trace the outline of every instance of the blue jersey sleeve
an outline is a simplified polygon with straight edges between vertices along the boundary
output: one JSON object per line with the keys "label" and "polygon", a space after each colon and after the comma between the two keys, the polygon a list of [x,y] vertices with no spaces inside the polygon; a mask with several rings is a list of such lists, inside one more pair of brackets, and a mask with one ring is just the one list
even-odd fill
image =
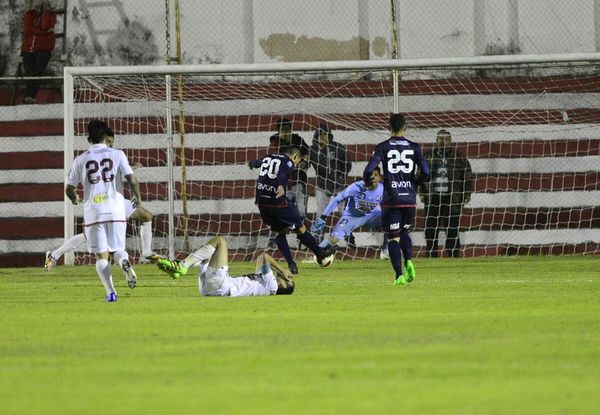
{"label": "blue jersey sleeve", "polygon": [[416,146],[417,163],[419,167],[419,174],[416,180],[416,184],[423,183],[429,181],[431,174],[429,166],[427,161],[423,154],[422,149],[418,146]]}
{"label": "blue jersey sleeve", "polygon": [[363,172],[363,179],[365,183],[369,183],[372,173],[379,164],[383,157],[382,146],[380,143],[376,148],[369,162],[365,168]]}
{"label": "blue jersey sleeve", "polygon": [[322,213],[322,216],[328,216],[335,210],[339,203],[353,196],[357,195],[360,191],[359,187],[358,187],[357,183],[353,183],[347,187],[341,192],[336,195],[334,199],[332,199],[328,205]]}

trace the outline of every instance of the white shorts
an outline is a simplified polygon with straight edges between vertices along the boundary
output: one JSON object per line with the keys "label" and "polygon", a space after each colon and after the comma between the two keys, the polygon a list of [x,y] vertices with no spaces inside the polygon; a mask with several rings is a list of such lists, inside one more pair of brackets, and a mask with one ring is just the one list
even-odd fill
{"label": "white shorts", "polygon": [[124,200],[125,204],[125,216],[127,220],[128,220],[135,210],[136,209],[133,205],[131,201],[132,200],[126,199]]}
{"label": "white shorts", "polygon": [[89,253],[100,254],[98,253],[109,252],[124,251],[125,249],[127,222],[107,222],[105,223],[100,223],[88,226],[86,226],[84,231],[87,242],[88,250]]}
{"label": "white shorts", "polygon": [[206,264],[201,267],[198,281],[200,294],[203,296],[229,296],[230,292],[230,288],[228,282],[229,277],[228,266],[225,266],[217,268],[210,267]]}

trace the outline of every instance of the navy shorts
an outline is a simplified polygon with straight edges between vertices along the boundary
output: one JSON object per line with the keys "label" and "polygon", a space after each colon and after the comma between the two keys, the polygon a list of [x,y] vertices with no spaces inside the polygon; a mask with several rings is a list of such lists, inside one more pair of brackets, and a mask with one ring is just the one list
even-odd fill
{"label": "navy shorts", "polygon": [[262,220],[274,231],[280,231],[288,228],[295,229],[300,228],[303,224],[303,218],[300,214],[297,207],[289,202],[287,207],[277,207],[279,208],[259,206],[259,210]]}
{"label": "navy shorts", "polygon": [[387,233],[389,238],[399,237],[402,233],[406,233],[410,232],[415,217],[416,211],[415,207],[400,207],[396,208],[383,208],[382,219],[382,227],[384,232]]}

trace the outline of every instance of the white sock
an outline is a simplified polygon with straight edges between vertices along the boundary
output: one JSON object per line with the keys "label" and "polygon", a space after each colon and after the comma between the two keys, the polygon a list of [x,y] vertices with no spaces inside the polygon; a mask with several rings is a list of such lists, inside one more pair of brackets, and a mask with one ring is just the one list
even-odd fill
{"label": "white sock", "polygon": [[125,251],[117,251],[113,253],[113,258],[116,263],[122,268],[123,267],[122,264],[124,260],[129,260],[129,257],[127,252]]}
{"label": "white sock", "polygon": [[96,270],[98,274],[105,289],[107,296],[111,293],[116,291],[113,284],[112,278],[111,267],[107,259],[96,259]]}
{"label": "white sock", "polygon": [[142,256],[148,256],[152,255],[152,222],[150,221],[148,222],[144,222],[140,225],[140,229],[141,247]]}
{"label": "white sock", "polygon": [[190,268],[196,264],[204,261],[212,257],[212,256],[216,250],[216,248],[209,244],[203,246],[196,251],[191,254],[182,261],[186,267]]}
{"label": "white sock", "polygon": [[85,235],[82,233],[73,236],[69,239],[62,245],[56,249],[51,253],[52,258],[56,260],[60,259],[65,253],[70,252],[74,250],[78,247],[86,242]]}

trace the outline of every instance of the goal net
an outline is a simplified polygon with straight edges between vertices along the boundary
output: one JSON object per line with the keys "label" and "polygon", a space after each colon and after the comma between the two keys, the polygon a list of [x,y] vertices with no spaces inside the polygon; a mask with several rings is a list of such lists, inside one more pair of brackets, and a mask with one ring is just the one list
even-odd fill
{"label": "goal net", "polygon": [[[420,144],[426,154],[438,154],[431,159],[434,172],[445,179],[450,189],[462,195],[445,211],[459,208],[459,219],[427,221],[425,205],[419,198],[412,236],[415,256],[427,254],[426,228],[436,228],[438,256],[448,255],[447,240],[457,228],[460,245],[455,245],[460,256],[528,254],[598,253],[600,244],[600,79],[600,54],[568,56],[485,57],[462,59],[309,63],[300,64],[69,68],[65,72],[65,170],[69,170],[73,157],[87,148],[86,125],[91,118],[105,118],[116,133],[116,147],[125,151],[141,184],[144,207],[154,214],[153,249],[162,254],[180,257],[200,247],[210,236],[225,235],[234,258],[244,259],[270,247],[270,232],[263,223],[253,200],[258,172],[249,168],[248,162],[262,158],[274,149],[268,146],[280,120],[287,119],[309,147],[319,145],[314,141],[316,125],[326,125],[353,164],[342,180],[345,186],[361,179],[362,172],[376,144],[388,138],[387,123],[396,106],[408,119],[407,137]],[[355,228],[352,239],[339,241],[341,258],[378,258],[383,236],[377,229]],[[442,128],[450,133],[452,150],[467,159],[472,174],[461,175],[452,159],[440,162],[435,138]],[[318,159],[311,159],[307,168],[308,203],[305,223],[309,228],[317,213]],[[82,231],[82,210],[66,203],[65,237]],[[140,254],[136,224],[129,226],[128,248],[133,256]],[[296,237],[287,237],[298,260],[309,255],[297,247]],[[432,186],[424,191],[425,200],[456,200],[438,196]],[[325,236],[340,219],[339,211],[330,216]],[[76,263],[87,262],[85,252],[77,252]]]}

